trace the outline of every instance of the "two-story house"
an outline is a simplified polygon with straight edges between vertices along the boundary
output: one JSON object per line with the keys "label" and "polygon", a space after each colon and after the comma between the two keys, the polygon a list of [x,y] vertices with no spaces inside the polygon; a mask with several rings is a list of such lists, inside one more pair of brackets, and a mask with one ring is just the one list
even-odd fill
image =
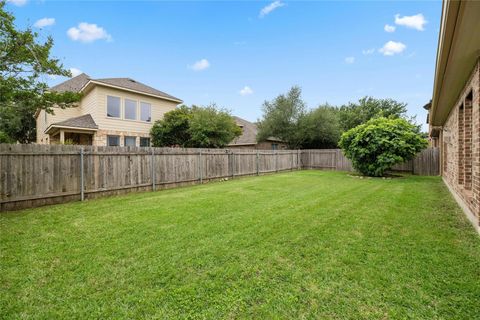
{"label": "two-story house", "polygon": [[150,130],[154,122],[162,118],[165,113],[175,109],[182,100],[129,78],[92,79],[87,74],[81,74],[49,89],[53,91],[62,92],[66,91],[81,92],[83,96],[78,106],[65,109],[55,109],[55,114],[48,114],[43,110],[36,112],[37,138],[37,143],[42,144],[70,143],[87,145],[108,146],[150,146]]}

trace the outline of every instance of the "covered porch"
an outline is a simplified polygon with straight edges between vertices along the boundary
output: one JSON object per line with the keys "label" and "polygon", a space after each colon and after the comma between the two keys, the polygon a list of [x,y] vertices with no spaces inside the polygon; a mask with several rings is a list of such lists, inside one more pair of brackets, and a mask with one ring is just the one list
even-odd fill
{"label": "covered porch", "polygon": [[44,132],[49,135],[49,144],[63,144],[86,145],[92,145],[94,140],[93,139],[98,127],[94,121],[90,114],[82,116],[68,119],[61,122],[51,124]]}

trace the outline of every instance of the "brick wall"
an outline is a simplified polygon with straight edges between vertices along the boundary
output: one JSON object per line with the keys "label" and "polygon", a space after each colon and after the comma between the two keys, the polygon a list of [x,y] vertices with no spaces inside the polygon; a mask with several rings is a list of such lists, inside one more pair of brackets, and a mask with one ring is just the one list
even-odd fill
{"label": "brick wall", "polygon": [[480,225],[479,221],[480,211],[480,61],[474,68],[468,81],[460,94],[456,103],[452,108],[448,118],[444,125],[441,133],[442,161],[442,175],[445,181],[473,214],[477,224]]}

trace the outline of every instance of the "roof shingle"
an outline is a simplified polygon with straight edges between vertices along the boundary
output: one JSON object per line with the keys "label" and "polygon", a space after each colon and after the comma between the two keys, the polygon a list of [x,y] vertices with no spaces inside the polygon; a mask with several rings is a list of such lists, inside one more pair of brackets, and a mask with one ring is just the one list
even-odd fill
{"label": "roof shingle", "polygon": [[123,88],[161,97],[168,99],[171,99],[181,101],[180,99],[161,91],[139,82],[134,80],[130,78],[116,78],[94,79],[90,78],[87,74],[83,73],[66,81],[50,88],[51,91],[60,92],[72,91],[73,92],[78,92],[91,80],[96,82]]}
{"label": "roof shingle", "polygon": [[98,126],[90,114],[86,114],[78,117],[74,117],[60,122],[54,123],[50,126],[57,126],[72,127],[90,129],[98,129]]}

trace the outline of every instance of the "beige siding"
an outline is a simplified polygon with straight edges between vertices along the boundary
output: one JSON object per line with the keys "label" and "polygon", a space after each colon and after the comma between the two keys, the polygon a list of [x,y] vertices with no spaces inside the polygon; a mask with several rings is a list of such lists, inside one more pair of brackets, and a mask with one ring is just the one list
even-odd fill
{"label": "beige siding", "polygon": [[95,87],[82,98],[81,105],[81,109],[82,115],[87,114],[92,114],[92,118],[96,110],[97,94],[97,87]]}
{"label": "beige siding", "polygon": [[[97,86],[84,95],[78,107],[65,109],[55,109],[55,115],[48,114],[45,122],[45,113],[42,109],[37,117],[37,143],[42,144],[49,144],[48,137],[44,132],[50,124],[87,114],[91,114],[99,129],[94,138],[94,145],[106,145],[106,135],[120,135],[123,146],[123,136],[148,137],[151,127],[156,120],[162,119],[165,113],[176,108],[177,103],[170,101],[117,89],[105,87]],[[137,101],[137,117],[140,118],[140,102],[145,102],[151,104],[151,122],[146,122],[138,120],[129,120],[123,119],[124,115],[124,105],[125,99],[129,99]],[[107,95],[121,97],[121,118],[117,119],[107,117]],[[137,146],[140,141],[137,138]]]}
{"label": "beige siding", "polygon": [[54,114],[47,114],[45,120],[45,111],[41,110],[38,115],[36,120],[37,128],[37,143],[46,144],[50,143],[45,139],[49,136],[45,135],[44,131],[53,123],[54,123],[66,120],[70,118],[79,116],[83,115],[82,111],[81,104],[79,106],[70,108],[62,109],[58,108],[54,108]]}
{"label": "beige siding", "polygon": [[[98,125],[100,130],[135,132],[141,134],[148,134],[153,124],[157,120],[162,119],[164,114],[167,112],[176,109],[177,103],[168,101],[161,99],[128,92],[116,89],[98,86],[96,89],[96,106],[95,111],[91,113],[94,120]],[[139,117],[140,101],[143,102],[150,103],[152,112],[151,111],[152,122],[146,122],[138,120],[127,120],[123,119],[124,115],[124,103],[125,99],[129,99],[137,101],[137,117]],[[107,96],[109,95],[119,97],[121,98],[121,115],[122,119],[116,119],[107,117]]]}

